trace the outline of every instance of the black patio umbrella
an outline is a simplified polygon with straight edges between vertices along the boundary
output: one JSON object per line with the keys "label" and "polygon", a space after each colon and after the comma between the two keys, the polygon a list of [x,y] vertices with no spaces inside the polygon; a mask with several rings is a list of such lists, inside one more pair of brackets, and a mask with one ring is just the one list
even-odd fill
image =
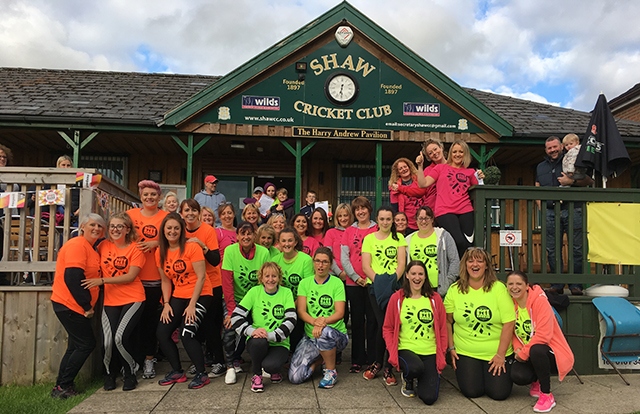
{"label": "black patio umbrella", "polygon": [[582,140],[581,146],[575,163],[576,167],[580,167],[597,170],[604,178],[616,177],[621,174],[631,163],[629,155],[619,132],[615,121],[608,105],[604,94],[600,94],[591,116],[587,130]]}

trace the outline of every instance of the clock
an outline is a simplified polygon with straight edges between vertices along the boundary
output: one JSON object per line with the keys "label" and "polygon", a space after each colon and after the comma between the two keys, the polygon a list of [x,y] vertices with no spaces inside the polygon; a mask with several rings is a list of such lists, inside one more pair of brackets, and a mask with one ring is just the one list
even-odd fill
{"label": "clock", "polygon": [[344,73],[337,73],[328,77],[325,84],[325,93],[327,98],[333,103],[340,105],[347,105],[353,102],[357,98],[359,90],[357,82],[351,75]]}

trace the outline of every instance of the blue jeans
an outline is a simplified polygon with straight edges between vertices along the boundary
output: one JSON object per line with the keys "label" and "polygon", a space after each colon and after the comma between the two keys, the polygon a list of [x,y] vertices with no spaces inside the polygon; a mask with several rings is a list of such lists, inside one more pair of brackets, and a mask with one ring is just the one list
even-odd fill
{"label": "blue jeans", "polygon": [[[582,207],[576,207],[574,210],[572,228],[573,226],[573,236],[572,247],[574,267],[573,274],[581,274],[583,267],[583,255],[582,251],[583,231],[583,211]],[[556,268],[555,233],[556,218],[554,209],[546,209],[546,243],[547,257],[551,273],[556,273]],[[561,237],[569,232],[569,210],[561,210],[560,219]],[[564,284],[559,283],[552,284],[551,288],[556,289],[564,289]],[[582,289],[582,284],[570,284],[569,289]],[[563,259],[560,253],[560,263],[561,267],[560,272],[562,272],[563,264]],[[572,273],[570,268],[568,273]]]}

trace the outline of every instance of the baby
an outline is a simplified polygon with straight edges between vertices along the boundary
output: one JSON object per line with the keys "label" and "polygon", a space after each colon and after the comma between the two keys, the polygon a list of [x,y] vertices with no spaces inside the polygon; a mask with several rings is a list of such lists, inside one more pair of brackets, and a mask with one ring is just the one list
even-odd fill
{"label": "baby", "polygon": [[[562,142],[564,147],[567,152],[566,152],[562,161],[562,165],[563,171],[565,175],[571,178],[577,179],[581,178],[575,175],[576,171],[575,164],[580,147],[581,147],[579,137],[575,134],[571,133],[564,136]],[[563,187],[570,187],[568,186],[560,186]]]}

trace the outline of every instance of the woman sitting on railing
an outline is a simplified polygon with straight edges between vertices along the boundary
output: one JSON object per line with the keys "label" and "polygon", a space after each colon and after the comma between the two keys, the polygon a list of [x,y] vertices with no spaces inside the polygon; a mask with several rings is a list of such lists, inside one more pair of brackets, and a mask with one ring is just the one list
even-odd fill
{"label": "woman sitting on railing", "polygon": [[137,325],[143,310],[145,297],[144,288],[138,277],[139,273],[145,262],[144,254],[138,249],[135,243],[138,237],[132,222],[128,215],[120,213],[111,217],[108,227],[108,239],[103,241],[98,248],[101,259],[102,278],[89,278],[82,281],[82,285],[87,289],[104,285],[104,302],[102,322],[103,333],[109,333],[104,335],[103,340],[104,351],[103,362],[106,372],[104,380],[104,388],[107,392],[116,388],[116,378],[122,369],[124,382],[122,391],[129,391],[135,389],[137,385],[136,373],[138,368],[131,343],[131,337]]}
{"label": "woman sitting on railing", "polygon": [[145,356],[142,378],[154,378],[156,374],[154,365],[156,361],[154,356],[158,348],[157,343],[156,331],[161,311],[159,304],[162,296],[160,275],[156,266],[154,255],[158,245],[158,239],[160,232],[160,226],[167,213],[158,207],[161,195],[161,190],[158,184],[150,180],[143,180],[138,183],[139,193],[143,207],[130,209],[127,213],[131,219],[140,238],[137,242],[138,249],[145,254],[145,266],[141,269],[139,277],[142,282],[145,292],[145,306],[138,325],[138,331],[140,348],[137,352]]}
{"label": "woman sitting on railing", "polygon": [[63,399],[77,395],[74,380],[84,363],[95,347],[96,343],[90,319],[94,314],[94,307],[98,298],[99,289],[95,287],[90,289],[84,289],[81,283],[83,279],[100,279],[100,258],[93,245],[103,237],[106,224],[103,218],[96,214],[90,214],[81,219],[79,231],[81,236],[71,239],[63,245],[58,254],[54,281],[52,289],[51,300],[55,313],[68,335],[68,344],[67,349],[61,361],[56,384],[51,393],[51,397]]}
{"label": "woman sitting on railing", "polygon": [[542,289],[537,285],[529,285],[527,275],[520,271],[513,271],[507,277],[507,287],[514,303],[516,314],[516,320],[515,329],[512,341],[516,360],[511,368],[511,377],[514,383],[521,385],[530,385],[530,395],[539,399],[532,410],[536,412],[549,412],[556,404],[555,400],[550,387],[550,376],[552,371],[557,371],[560,382],[573,367],[574,357],[556,318],[554,311]]}

